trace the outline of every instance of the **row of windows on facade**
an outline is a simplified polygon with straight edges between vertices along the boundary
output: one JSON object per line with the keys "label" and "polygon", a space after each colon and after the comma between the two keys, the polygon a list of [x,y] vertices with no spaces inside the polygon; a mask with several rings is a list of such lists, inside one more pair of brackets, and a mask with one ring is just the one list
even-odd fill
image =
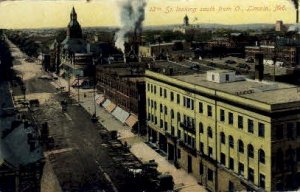
{"label": "row of windows on facade", "polygon": [[[254,170],[252,168],[248,168],[248,177],[247,177],[250,182],[254,183]],[[264,188],[265,188],[265,175],[263,174],[259,174],[259,187]],[[208,168],[207,171],[207,177],[208,181],[213,181],[214,177],[214,171]],[[204,167],[202,163],[200,163],[199,170],[200,175],[204,175]],[[244,169],[244,165],[241,163],[239,163],[239,168],[241,175],[243,175]],[[234,187],[232,182],[229,182],[229,191],[234,191]],[[234,159],[230,158],[232,163],[231,164],[232,168],[234,165],[233,160]]]}
{"label": "row of windows on facade", "polygon": [[[184,136],[184,142],[191,146],[193,148],[195,148],[195,139],[189,135],[185,133]],[[260,149],[259,152],[259,162],[264,163],[265,163],[265,154],[264,150]],[[254,158],[254,149],[252,145],[250,143],[248,146],[248,157],[253,158]],[[238,152],[243,153],[244,153],[244,144],[242,140],[238,140]],[[234,141],[233,136],[230,135],[228,138],[228,143],[230,148],[234,149]],[[220,134],[220,143],[222,144],[226,144],[226,139],[225,134],[226,133],[222,132]],[[168,130],[168,123],[166,122],[164,122],[161,118],[160,123],[160,128],[165,128],[163,129]],[[207,134],[209,138],[213,138],[213,132],[211,127],[208,127],[207,132]],[[212,149],[209,149],[208,155],[211,156],[213,155]],[[174,128],[175,127],[171,126],[171,134],[174,135]],[[202,146],[200,142],[200,151],[204,152],[203,151],[203,147],[204,145],[203,143]],[[178,130],[178,138],[181,138],[181,132],[182,131]],[[153,118],[153,116],[151,116],[150,120],[155,121],[153,122],[157,123],[157,121],[153,120],[158,118]],[[203,133],[203,129],[200,129],[200,133]]]}
{"label": "row of windows on facade", "polygon": [[[265,137],[265,124],[264,124],[260,122],[258,124],[258,136],[261,137]],[[248,119],[248,132],[250,133],[254,133],[254,122],[252,119]],[[238,116],[238,127],[239,129],[243,129],[244,127],[244,120],[243,116],[239,115]],[[228,124],[230,125],[234,125],[234,115],[232,112],[228,112]],[[156,110],[157,108],[156,103],[157,102],[149,99],[148,100],[148,106],[155,109]],[[168,110],[167,106],[162,106],[164,105],[160,104],[160,112],[166,114],[164,115],[168,115]],[[225,111],[222,109],[220,109],[220,120],[221,122],[225,122]],[[207,106],[207,116],[211,117],[212,115],[212,106],[208,105]],[[198,112],[203,113],[203,103],[200,102],[199,105],[201,110]],[[174,116],[174,110],[172,109],[170,111],[171,117],[173,120]],[[177,116],[177,120],[180,121],[180,114],[178,111]]]}

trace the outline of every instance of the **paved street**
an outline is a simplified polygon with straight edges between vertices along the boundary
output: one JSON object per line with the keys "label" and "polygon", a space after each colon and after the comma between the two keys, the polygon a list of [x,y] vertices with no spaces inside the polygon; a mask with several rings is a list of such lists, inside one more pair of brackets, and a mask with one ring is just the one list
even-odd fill
{"label": "paved street", "polygon": [[[172,175],[174,179],[175,185],[175,189],[178,189],[178,191],[185,192],[206,191],[204,187],[198,184],[195,178],[182,169],[176,169],[174,165],[166,159],[166,157],[162,156],[146,144],[145,143],[146,139],[136,135],[131,132],[131,128],[125,125],[120,122],[103,108],[99,106],[96,106],[96,112],[100,122],[106,129],[111,130],[117,130],[120,135],[119,139],[124,142],[126,141],[131,147],[130,151],[141,160],[144,162],[154,159],[158,164],[158,170],[163,173],[168,173]],[[93,114],[94,112],[94,94],[93,90],[80,90],[80,97],[81,105],[85,108],[88,113]],[[59,85],[67,87],[67,82],[61,78],[59,81],[53,84],[57,86]],[[74,99],[77,99],[77,89],[70,88]]]}
{"label": "paved street", "polygon": [[[51,191],[56,192],[60,190],[58,184],[59,183],[63,191],[99,191],[103,190],[110,191],[134,191],[131,186],[126,183],[127,180],[120,165],[115,164],[114,160],[109,155],[109,150],[105,144],[107,142],[102,140],[99,134],[100,127],[94,124],[90,120],[90,115],[84,111],[82,107],[76,104],[68,106],[68,111],[63,113],[60,106],[60,101],[66,98],[61,95],[54,86],[52,86],[48,80],[38,79],[45,74],[41,69],[41,66],[34,63],[25,62],[23,58],[26,57],[10,42],[9,42],[13,56],[16,60],[14,68],[22,78],[27,89],[26,94],[26,99],[39,99],[41,106],[33,113],[39,123],[48,122],[49,128],[49,135],[54,138],[55,148],[51,151],[45,153],[47,159],[42,184],[42,191],[49,192]],[[23,95],[18,87],[14,87],[15,101],[23,99]]]}

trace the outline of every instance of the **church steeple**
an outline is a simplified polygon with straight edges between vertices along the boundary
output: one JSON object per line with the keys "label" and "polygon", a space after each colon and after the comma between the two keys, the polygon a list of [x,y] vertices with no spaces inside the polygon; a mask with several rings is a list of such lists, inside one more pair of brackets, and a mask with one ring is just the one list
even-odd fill
{"label": "church steeple", "polygon": [[184,26],[189,26],[189,19],[187,15],[187,13],[184,18]]}
{"label": "church steeple", "polygon": [[74,7],[73,7],[70,14],[70,20],[67,31],[67,36],[70,38],[82,38],[82,30],[80,25],[77,20],[77,14]]}
{"label": "church steeple", "polygon": [[73,6],[70,16],[70,20],[77,20],[77,14],[75,10],[74,6]]}

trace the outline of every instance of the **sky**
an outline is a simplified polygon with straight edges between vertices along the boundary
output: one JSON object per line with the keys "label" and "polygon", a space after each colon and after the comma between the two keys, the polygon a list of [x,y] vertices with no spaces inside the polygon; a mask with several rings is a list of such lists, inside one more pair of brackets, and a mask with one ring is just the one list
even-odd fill
{"label": "sky", "polygon": [[[236,24],[255,23],[274,23],[278,20],[283,20],[284,23],[293,23],[295,20],[295,10],[293,4],[288,0],[251,0],[247,1],[243,0],[147,0],[146,15],[144,25],[154,25],[181,24],[186,13],[190,17],[190,24],[205,23]],[[68,23],[71,9],[74,6],[78,15],[78,19],[82,27],[101,26],[120,26],[119,4],[121,0],[90,0],[89,2],[81,0],[23,0],[21,1],[0,1],[0,28],[16,29],[17,28],[39,28],[66,27]]]}

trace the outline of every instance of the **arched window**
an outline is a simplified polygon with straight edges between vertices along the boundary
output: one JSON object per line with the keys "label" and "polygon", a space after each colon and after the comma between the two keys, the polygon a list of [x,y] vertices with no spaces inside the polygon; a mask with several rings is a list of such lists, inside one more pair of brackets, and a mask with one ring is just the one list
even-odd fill
{"label": "arched window", "polygon": [[202,133],[204,132],[204,127],[202,122],[200,122],[199,125],[199,132]]}
{"label": "arched window", "polygon": [[210,127],[208,127],[208,134],[207,132],[208,136],[208,137],[212,138],[212,128]]}
{"label": "arched window", "polygon": [[221,132],[220,135],[220,141],[223,145],[224,144],[226,143],[225,139],[226,141],[224,132]]}
{"label": "arched window", "polygon": [[230,148],[234,148],[234,140],[232,136],[230,134],[229,139],[229,144]]}
{"label": "arched window", "polygon": [[242,140],[239,140],[238,143],[238,150],[240,153],[244,153],[244,144]]}
{"label": "arched window", "polygon": [[265,162],[265,154],[264,150],[260,149],[258,153],[259,153],[259,162],[264,164]]}
{"label": "arched window", "polygon": [[254,158],[254,149],[252,145],[250,143],[248,146],[248,157],[253,158]]}

